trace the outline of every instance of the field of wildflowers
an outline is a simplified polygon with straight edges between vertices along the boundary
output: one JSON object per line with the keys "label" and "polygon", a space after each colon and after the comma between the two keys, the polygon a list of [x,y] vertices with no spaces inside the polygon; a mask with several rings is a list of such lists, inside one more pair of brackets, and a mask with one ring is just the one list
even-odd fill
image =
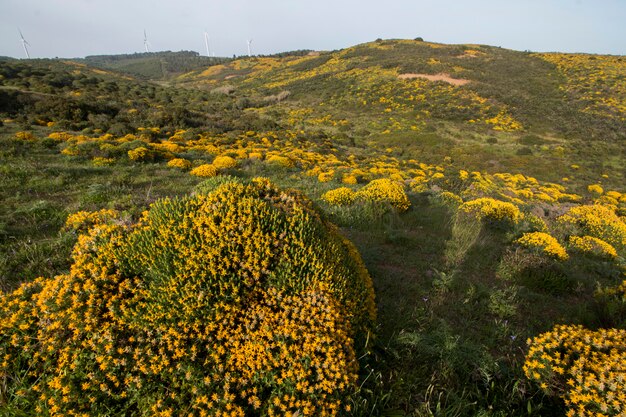
{"label": "field of wildflowers", "polygon": [[1,320],[0,415],[412,415],[416,416],[593,415],[616,416],[623,412],[623,330],[626,325],[626,197],[623,152],[624,94],[622,57],[523,53],[480,45],[445,45],[419,41],[388,39],[332,52],[238,59],[179,76],[163,86],[67,61],[0,62],[0,123],[1,189],[0,226]]}

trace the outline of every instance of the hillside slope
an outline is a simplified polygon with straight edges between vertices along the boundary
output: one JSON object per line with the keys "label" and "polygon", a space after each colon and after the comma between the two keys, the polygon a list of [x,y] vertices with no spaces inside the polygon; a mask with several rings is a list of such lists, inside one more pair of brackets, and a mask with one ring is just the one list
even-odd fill
{"label": "hillside slope", "polygon": [[364,44],[338,51],[314,53],[304,57],[262,58],[242,59],[183,75],[176,79],[176,85],[224,92],[241,98],[240,103],[252,111],[277,117],[288,127],[319,129],[330,135],[364,145],[375,144],[401,147],[406,153],[435,164],[447,155],[467,168],[510,171],[530,169],[529,174],[556,181],[569,174],[563,170],[554,170],[554,166],[580,165],[600,176],[609,172],[617,175],[616,184],[623,180],[624,165],[615,156],[621,156],[626,135],[626,61],[623,57],[562,54],[533,54],[480,45],[448,45],[406,40],[388,40]]}

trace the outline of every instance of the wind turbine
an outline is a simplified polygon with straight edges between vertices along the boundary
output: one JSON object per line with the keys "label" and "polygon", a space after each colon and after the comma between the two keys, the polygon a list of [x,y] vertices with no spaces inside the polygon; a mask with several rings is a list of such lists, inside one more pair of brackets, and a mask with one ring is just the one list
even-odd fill
{"label": "wind turbine", "polygon": [[149,47],[149,43],[147,37],[146,31],[144,28],[144,42],[145,52],[148,53],[150,52]]}
{"label": "wind turbine", "polygon": [[207,56],[207,57],[211,57],[210,49],[209,44],[209,37],[207,32],[205,30],[204,35],[204,39],[206,48]]}
{"label": "wind turbine", "polygon": [[251,45],[253,40],[252,39],[248,39],[250,40],[247,40],[247,44],[248,56],[251,57]]}
{"label": "wind turbine", "polygon": [[22,33],[20,29],[18,27],[18,31],[20,35],[22,45],[27,58],[28,59],[30,59],[30,56],[27,48],[27,44],[29,47],[30,45],[24,38]]}

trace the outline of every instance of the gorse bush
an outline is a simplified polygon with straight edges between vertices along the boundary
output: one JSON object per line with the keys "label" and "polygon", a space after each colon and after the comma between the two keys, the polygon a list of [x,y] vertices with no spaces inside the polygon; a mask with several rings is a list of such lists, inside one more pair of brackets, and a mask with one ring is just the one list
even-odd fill
{"label": "gorse bush", "polygon": [[214,159],[213,164],[217,170],[218,169],[225,169],[232,168],[236,166],[237,166],[237,161],[231,157],[229,156],[223,155],[225,156],[218,156]]}
{"label": "gorse bush", "polygon": [[624,367],[626,363],[626,331],[619,329],[600,329],[596,331],[589,330],[581,326],[573,326],[559,325],[549,332],[544,333],[528,341],[530,345],[524,366],[524,370],[528,378],[538,383],[546,394],[559,396],[563,399],[568,410],[566,416],[623,416],[626,402],[626,377]]}
{"label": "gorse bush", "polygon": [[168,167],[177,168],[182,170],[186,170],[192,167],[192,163],[188,160],[183,158],[175,158],[168,161],[167,165]]}
{"label": "gorse bush", "polygon": [[155,154],[145,147],[139,147],[128,151],[128,156],[130,160],[137,162],[150,161],[154,159]]}
{"label": "gorse bush", "polygon": [[561,224],[571,226],[577,228],[581,235],[588,235],[602,240],[613,246],[619,253],[626,254],[626,223],[616,213],[614,208],[602,205],[584,205],[575,207],[570,210],[558,219]]}
{"label": "gorse bush", "polygon": [[409,200],[402,184],[393,180],[385,178],[382,178],[372,181],[358,191],[355,196],[357,201],[365,201],[365,202],[389,204],[399,211],[407,211],[411,204]]}
{"label": "gorse bush", "polygon": [[262,178],[246,184],[229,182],[206,194],[154,203],[137,224],[127,225],[110,220],[110,212],[74,215],[67,227],[86,231],[78,237],[70,273],[50,279],[40,278],[0,297],[0,374],[3,379],[3,401],[9,406],[35,415],[231,415],[335,415],[349,408],[349,397],[354,393],[358,368],[355,339],[361,347],[376,318],[371,280],[356,250],[317,214],[310,201],[298,194],[280,191]]}
{"label": "gorse bush", "polygon": [[71,214],[66,220],[64,227],[67,230],[85,232],[95,225],[97,225],[110,222],[119,216],[119,211],[108,209],[103,209],[95,212],[81,211]]}
{"label": "gorse bush", "polygon": [[269,164],[281,167],[288,168],[293,168],[295,165],[293,161],[290,158],[278,155],[272,155],[265,161]]}
{"label": "gorse bush", "polygon": [[515,224],[522,218],[522,214],[517,206],[511,203],[501,201],[491,198],[480,198],[463,203],[459,208],[460,212],[468,213],[474,216],[478,219],[495,222],[502,222]]}
{"label": "gorse bush", "polygon": [[210,164],[203,164],[191,170],[189,174],[200,177],[213,177],[217,175],[218,174],[218,170],[217,169],[214,165]]}
{"label": "gorse bush", "polygon": [[614,247],[602,240],[594,237],[588,236],[578,237],[580,236],[571,236],[569,240],[569,244],[572,249],[581,253],[595,256],[606,259],[613,259],[617,257],[617,253]]}
{"label": "gorse bush", "polygon": [[559,260],[567,260],[569,257],[565,249],[554,237],[547,233],[541,232],[532,232],[528,233],[524,233],[523,236],[516,241],[520,246],[537,250],[546,255]]}
{"label": "gorse bush", "polygon": [[332,205],[349,205],[353,203],[355,199],[355,194],[353,190],[347,187],[341,187],[336,189],[330,190],[325,193],[321,196],[321,199]]}

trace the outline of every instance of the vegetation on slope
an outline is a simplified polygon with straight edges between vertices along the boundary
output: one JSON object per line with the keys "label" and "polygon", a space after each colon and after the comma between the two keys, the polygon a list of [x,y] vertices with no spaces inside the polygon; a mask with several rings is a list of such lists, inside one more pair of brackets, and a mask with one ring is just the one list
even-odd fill
{"label": "vegetation on slope", "polygon": [[[570,176],[560,168],[574,164],[601,175],[609,171],[619,176],[616,183],[623,181],[624,166],[620,159],[606,155],[622,155],[625,129],[623,115],[624,79],[618,76],[626,71],[626,63],[622,57],[604,56],[585,56],[575,61],[566,59],[566,54],[532,54],[479,45],[447,45],[405,40],[391,40],[374,42],[316,56],[277,58],[255,58],[236,61],[178,77],[179,85],[216,90],[228,87],[231,94],[245,97],[250,111],[280,119],[284,124],[298,128],[322,130],[329,136],[364,146],[400,146],[404,155],[435,164],[448,155],[463,170],[517,171],[555,181]],[[591,97],[605,97],[606,103],[590,112],[588,102]],[[440,81],[431,81],[423,77],[440,75]],[[467,82],[456,86],[457,81]]]}
{"label": "vegetation on slope", "polygon": [[[67,117],[43,119],[31,104],[25,118],[12,110],[26,94],[42,99],[49,94],[71,99],[71,89],[50,87],[44,72],[3,82],[21,94],[9,98],[2,129],[3,179],[2,250],[9,255],[2,268],[5,297],[20,284],[41,276],[71,276],[68,257],[77,235],[61,228],[68,213],[81,210],[115,209],[120,213],[116,228],[138,221],[146,204],[161,196],[182,195],[208,176],[199,193],[211,193],[219,184],[264,176],[283,186],[298,188],[320,205],[322,217],[336,223],[361,252],[376,289],[378,313],[375,337],[355,342],[355,348],[366,346],[367,354],[360,359],[358,388],[341,410],[348,415],[558,415],[586,412],[618,416],[625,399],[617,395],[624,345],[620,336],[626,314],[624,291],[626,237],[623,150],[623,80],[618,75],[624,63],[620,57],[523,53],[476,45],[451,46],[412,41],[381,41],[331,53],[243,59],[179,77],[174,88],[156,87],[107,73],[97,77],[127,84],[146,105],[119,132],[109,126],[67,125]],[[172,103],[144,95],[151,89],[191,108],[202,124],[192,126],[184,118],[175,124],[152,118],[155,112],[173,113]],[[97,83],[82,90],[94,105],[107,102],[125,109],[129,105],[118,95],[100,90]],[[86,70],[56,62],[34,62],[32,70],[43,64],[81,80]],[[583,86],[584,74],[595,74]],[[27,80],[34,88],[24,92]]]}

